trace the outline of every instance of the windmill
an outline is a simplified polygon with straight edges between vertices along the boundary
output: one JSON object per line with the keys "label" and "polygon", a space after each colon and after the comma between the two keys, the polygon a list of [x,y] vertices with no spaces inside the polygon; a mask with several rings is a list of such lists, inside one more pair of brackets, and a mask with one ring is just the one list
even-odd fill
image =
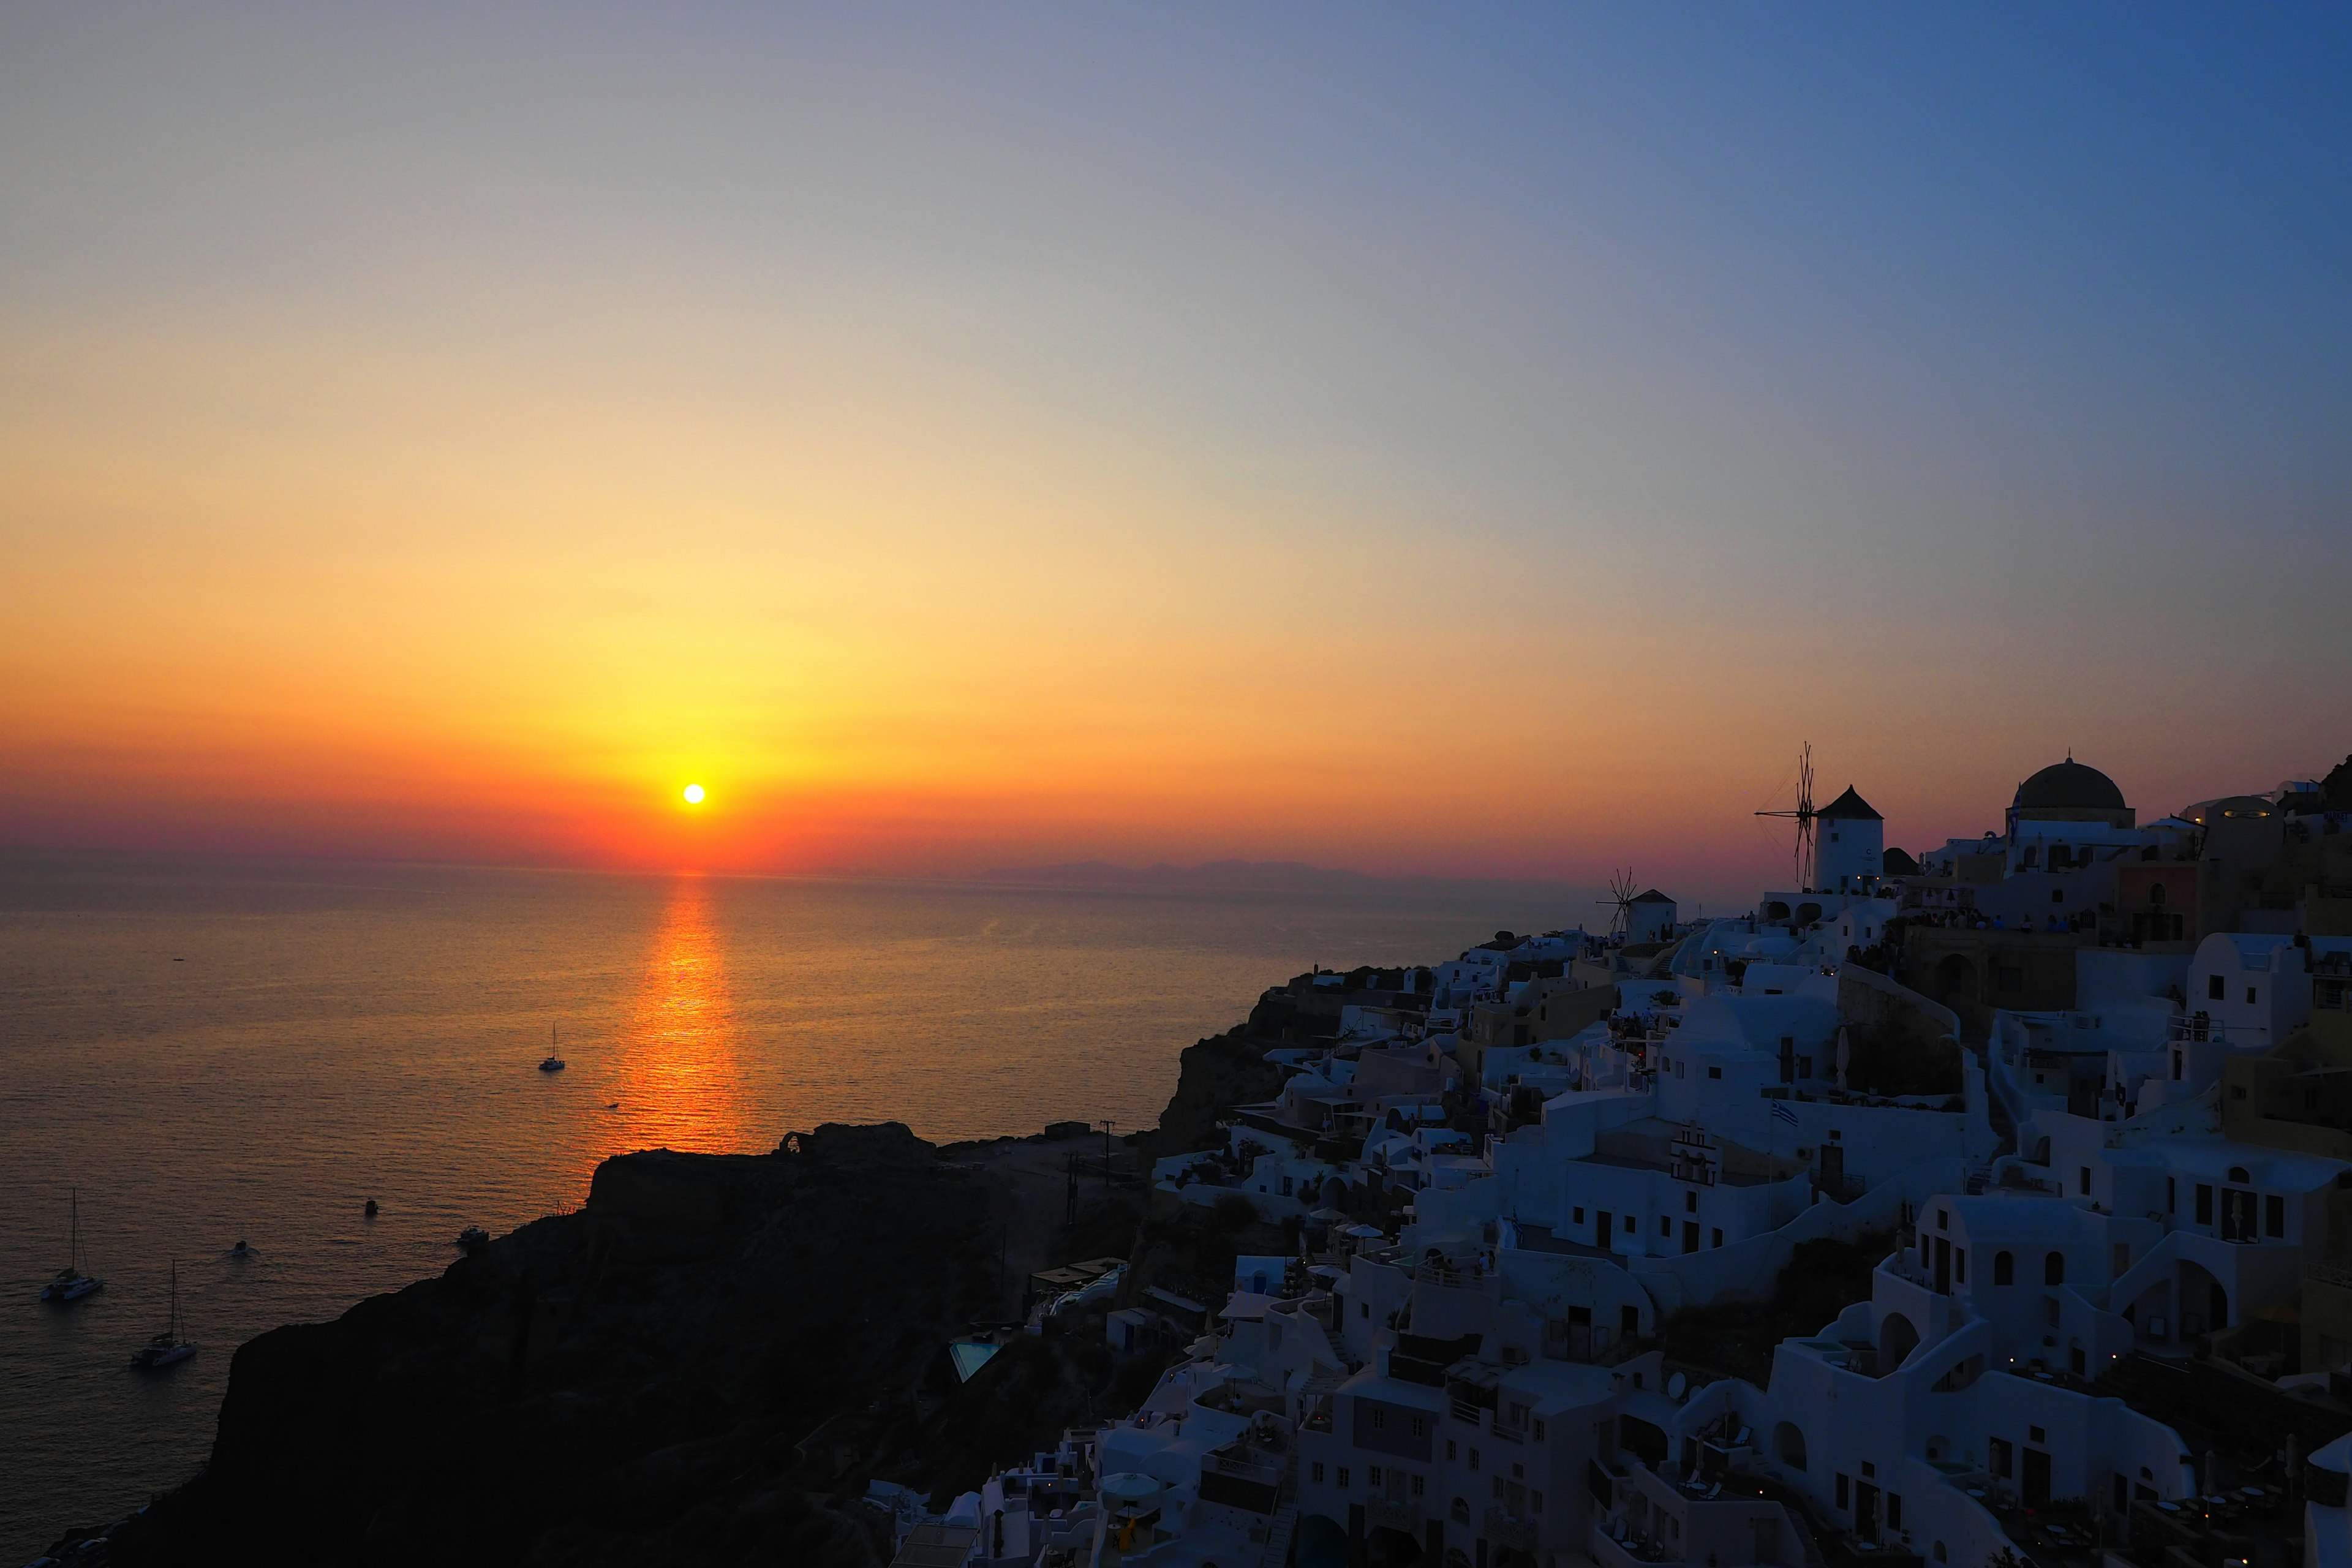
{"label": "windmill", "polygon": [[1798,761],[1797,799],[1793,809],[1760,810],[1754,814],[1759,816],[1793,819],[1796,826],[1794,854],[1798,891],[1811,890],[1815,870],[1815,824],[1818,814],[1813,804],[1812,786],[1813,777],[1810,742],[1802,745]]}
{"label": "windmill", "polygon": [[1611,898],[1596,901],[1615,908],[1609,931],[1612,936],[1631,936],[1633,922],[1633,906],[1637,885],[1631,867],[1613,876],[1610,884]]}

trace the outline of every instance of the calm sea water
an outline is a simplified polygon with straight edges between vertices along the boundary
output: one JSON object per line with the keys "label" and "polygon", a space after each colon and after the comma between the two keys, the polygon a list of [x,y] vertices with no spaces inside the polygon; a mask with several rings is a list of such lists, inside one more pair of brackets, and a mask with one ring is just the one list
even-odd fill
{"label": "calm sea water", "polygon": [[[1559,925],[1583,911],[1486,900],[1292,895],[1159,895],[784,879],[655,877],[316,863],[17,858],[0,858],[0,1563],[27,1559],[64,1527],[115,1519],[202,1465],[235,1345],[279,1322],[332,1317],[358,1300],[446,1268],[465,1225],[500,1230],[579,1204],[600,1158],[638,1147],[756,1152],[821,1121],[899,1119],[935,1140],[1029,1131],[1061,1117],[1152,1123],[1173,1087],[1181,1048],[1240,1019],[1261,989],[1310,965],[1433,960],[1504,927]],[[78,1190],[88,1261],[106,1289],[70,1309],[38,1304],[37,1288],[65,1259],[68,1190]],[[204,1347],[194,1359],[151,1378],[127,1370],[128,1352],[163,1324],[174,1258],[185,1332]],[[568,1071],[540,1073],[554,1029]],[[260,1256],[240,1263],[223,1255],[242,1237]]]}

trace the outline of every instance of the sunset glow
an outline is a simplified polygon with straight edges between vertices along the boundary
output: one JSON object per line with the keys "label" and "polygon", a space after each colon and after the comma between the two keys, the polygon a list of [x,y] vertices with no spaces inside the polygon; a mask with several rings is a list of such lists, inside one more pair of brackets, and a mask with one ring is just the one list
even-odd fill
{"label": "sunset glow", "polygon": [[[2334,52],[2263,53],[2252,18],[2174,16],[2174,31],[2042,16],[2030,80],[2001,24],[1958,19],[1929,46],[1902,16],[1713,16],[1705,48],[1663,17],[1499,16],[1477,37],[1346,12],[1252,15],[716,14],[564,39],[482,14],[338,13],[299,27],[202,8],[129,18],[72,7],[0,20],[0,845],[344,854],[632,868],[943,873],[1066,859],[1295,858],[1374,871],[1602,879],[1609,866],[1729,894],[1784,853],[1758,823],[1809,739],[1832,789],[1859,784],[1904,844],[1987,828],[2018,779],[2073,746],[2154,814],[2242,781],[2324,770],[2345,744],[2309,727],[2352,675],[2331,573],[2281,570],[2341,531],[2352,306],[2334,266],[2347,226]],[[649,785],[687,755],[725,781],[723,812]],[[1899,57],[1934,84],[1890,97],[1880,61]]]}
{"label": "sunset glow", "polygon": [[683,790],[683,798],[688,805],[700,805],[705,798],[705,789],[698,784],[690,784]]}

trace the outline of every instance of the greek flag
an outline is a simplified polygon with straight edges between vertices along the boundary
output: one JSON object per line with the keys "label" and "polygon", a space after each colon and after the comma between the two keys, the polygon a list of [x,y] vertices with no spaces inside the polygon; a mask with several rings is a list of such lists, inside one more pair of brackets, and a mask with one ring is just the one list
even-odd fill
{"label": "greek flag", "polygon": [[1771,1116],[1793,1125],[1798,1123],[1799,1118],[1792,1109],[1785,1101],[1776,1100],[1771,1105]]}

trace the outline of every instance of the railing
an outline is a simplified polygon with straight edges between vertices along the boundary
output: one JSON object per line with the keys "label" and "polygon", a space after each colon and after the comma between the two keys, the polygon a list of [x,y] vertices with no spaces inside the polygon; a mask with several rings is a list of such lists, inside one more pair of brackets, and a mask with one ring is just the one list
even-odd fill
{"label": "railing", "polygon": [[1534,1522],[1515,1517],[1500,1507],[1489,1503],[1484,1512],[1484,1534],[1491,1543],[1532,1554],[1537,1549],[1537,1531]]}

